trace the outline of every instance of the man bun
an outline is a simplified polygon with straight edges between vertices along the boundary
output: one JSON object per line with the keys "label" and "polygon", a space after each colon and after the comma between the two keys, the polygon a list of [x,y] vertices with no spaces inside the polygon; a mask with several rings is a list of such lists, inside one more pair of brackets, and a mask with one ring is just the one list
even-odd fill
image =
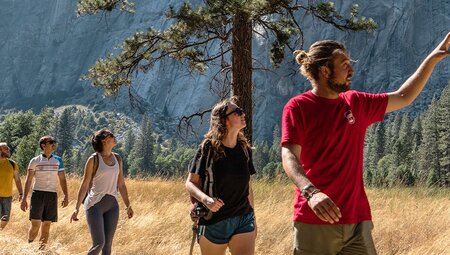
{"label": "man bun", "polygon": [[303,50],[298,50],[294,51],[294,53],[296,62],[300,65],[304,65],[308,60],[309,58],[308,53]]}

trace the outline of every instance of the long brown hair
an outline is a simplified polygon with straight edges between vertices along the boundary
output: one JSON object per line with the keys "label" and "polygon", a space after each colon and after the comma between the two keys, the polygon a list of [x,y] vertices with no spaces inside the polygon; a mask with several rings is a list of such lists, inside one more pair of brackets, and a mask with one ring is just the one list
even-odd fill
{"label": "long brown hair", "polygon": [[[228,132],[226,125],[226,115],[229,103],[236,103],[237,99],[236,97],[230,97],[232,98],[225,99],[217,103],[213,108],[211,112],[210,123],[210,127],[208,131],[205,135],[200,147],[204,148],[206,143],[210,142],[212,147],[215,152],[215,160],[224,156],[224,151],[222,147],[222,140],[227,136]],[[242,130],[238,134],[238,142],[242,145],[244,150],[252,148],[249,143]]]}

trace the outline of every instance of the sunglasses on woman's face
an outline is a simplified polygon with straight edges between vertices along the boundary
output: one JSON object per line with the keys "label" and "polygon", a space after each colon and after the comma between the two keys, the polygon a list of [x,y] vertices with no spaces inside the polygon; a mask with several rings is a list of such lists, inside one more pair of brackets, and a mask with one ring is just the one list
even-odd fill
{"label": "sunglasses on woman's face", "polygon": [[239,116],[241,116],[245,113],[244,112],[241,108],[238,107],[236,108],[231,112],[225,115],[225,118],[234,113],[235,113]]}

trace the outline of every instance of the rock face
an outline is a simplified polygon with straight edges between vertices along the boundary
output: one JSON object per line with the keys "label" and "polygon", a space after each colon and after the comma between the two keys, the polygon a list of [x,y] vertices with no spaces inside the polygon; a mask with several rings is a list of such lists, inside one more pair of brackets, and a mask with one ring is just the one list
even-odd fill
{"label": "rock face", "polygon": [[[116,11],[106,14],[79,17],[75,15],[76,1],[56,0],[43,0],[39,1],[24,0],[20,1],[3,1],[0,11],[0,31],[2,38],[0,45],[0,93],[1,97],[0,108],[38,109],[45,105],[84,104],[103,103],[105,107],[114,107],[121,109],[130,106],[125,96],[115,100],[103,98],[101,90],[92,88],[88,82],[79,80],[80,75],[85,74],[94,61],[110,52],[127,37],[150,26],[157,28],[165,28],[170,24],[163,15],[169,4],[177,6],[182,2],[178,0],[136,1],[136,15]],[[354,65],[355,73],[352,87],[358,90],[373,92],[385,92],[395,90],[417,68],[421,61],[443,38],[448,31],[450,20],[450,0],[348,1],[335,1],[336,7],[343,13],[348,13],[352,1],[359,4],[361,15],[374,18],[380,28],[372,33],[354,33],[342,32],[309,16],[299,16],[305,36],[305,49],[314,41],[324,39],[335,39],[345,43],[352,58],[358,61]],[[172,60],[166,60],[146,73],[137,74],[133,86],[137,94],[143,98],[150,113],[175,120],[179,117],[210,107],[217,98],[208,90],[212,69],[204,75],[190,75],[182,65]],[[254,134],[255,139],[270,138],[275,125],[279,123],[282,108],[289,98],[309,89],[310,85],[295,71],[299,68],[293,61],[292,55],[288,54],[285,62],[275,72],[255,71],[254,76],[255,93]],[[447,85],[450,76],[450,58],[438,65],[423,93],[409,110],[420,110]],[[260,64],[270,67],[267,51],[271,42],[255,37],[253,51]]]}

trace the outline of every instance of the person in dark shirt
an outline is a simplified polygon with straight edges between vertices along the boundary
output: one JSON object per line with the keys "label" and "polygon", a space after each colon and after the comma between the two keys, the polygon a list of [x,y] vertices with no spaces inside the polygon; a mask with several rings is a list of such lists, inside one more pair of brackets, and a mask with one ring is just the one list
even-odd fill
{"label": "person in dark shirt", "polygon": [[186,188],[192,197],[201,203],[213,213],[211,218],[200,218],[197,234],[198,241],[203,255],[214,254],[225,254],[227,246],[231,253],[241,255],[254,254],[256,233],[256,223],[254,213],[253,193],[251,186],[251,177],[255,172],[252,160],[250,145],[241,130],[246,126],[245,113],[235,103],[235,97],[221,101],[213,107],[211,114],[210,127],[195,156],[189,167],[189,175],[186,182]]}

